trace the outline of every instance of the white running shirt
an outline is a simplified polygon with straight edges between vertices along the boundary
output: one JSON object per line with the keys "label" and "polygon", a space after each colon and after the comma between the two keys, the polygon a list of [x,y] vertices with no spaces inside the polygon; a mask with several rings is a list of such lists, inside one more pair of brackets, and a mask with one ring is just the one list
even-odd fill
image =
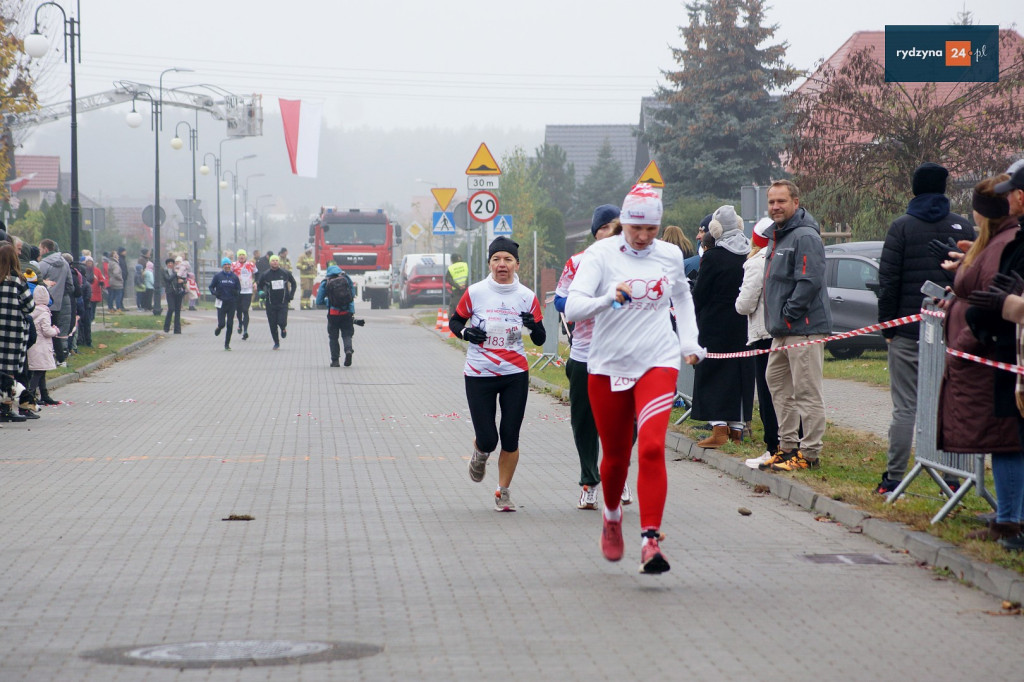
{"label": "white running shirt", "polygon": [[[594,322],[592,317],[575,323],[572,333],[572,342],[570,350],[570,358],[578,362],[587,363],[593,330]],[[584,252],[580,252],[570,257],[566,263],[556,286],[555,295],[561,297],[567,297],[570,285],[574,279]]]}
{"label": "white running shirt", "polygon": [[520,283],[517,275],[512,284],[499,284],[489,275],[486,279],[471,285],[462,296],[456,309],[456,313],[467,320],[467,325],[481,328],[487,333],[488,339],[483,345],[468,344],[464,375],[472,377],[508,375],[528,370],[528,363],[522,339],[524,329],[521,317],[521,313],[532,313],[536,321],[542,322],[542,313],[538,300],[532,291]]}
{"label": "white running shirt", "polygon": [[253,262],[247,260],[244,264],[236,261],[232,265],[232,270],[239,279],[241,287],[240,294],[252,294],[253,290],[256,267]]}
{"label": "white running shirt", "polygon": [[[636,379],[654,367],[679,368],[681,356],[694,354],[703,359],[707,351],[699,346],[694,307],[679,247],[655,239],[649,248],[639,252],[628,246],[622,234],[598,241],[586,249],[570,287],[565,307],[566,319],[577,321],[593,318],[594,326],[588,362],[588,373]],[[612,308],[616,285],[621,282],[630,284],[633,299],[618,309]],[[670,299],[675,310],[678,332],[673,334],[669,313]]]}

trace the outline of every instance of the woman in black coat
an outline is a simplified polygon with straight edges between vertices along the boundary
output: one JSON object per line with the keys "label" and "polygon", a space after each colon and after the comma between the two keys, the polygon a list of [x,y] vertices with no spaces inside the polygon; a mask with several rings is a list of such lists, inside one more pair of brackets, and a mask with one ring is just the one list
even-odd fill
{"label": "woman in black coat", "polygon": [[[717,242],[703,256],[693,294],[699,332],[699,344],[710,352],[723,353],[747,350],[747,317],[736,312],[735,303],[743,278],[743,266],[750,249],[750,242],[743,232],[743,224],[733,206],[725,205],[714,211],[708,230]],[[695,366],[695,374],[693,418],[708,421],[712,426],[712,435],[698,443],[700,447],[715,448],[729,441],[740,442],[745,424],[752,416],[755,367],[753,357],[722,359],[707,359]]]}

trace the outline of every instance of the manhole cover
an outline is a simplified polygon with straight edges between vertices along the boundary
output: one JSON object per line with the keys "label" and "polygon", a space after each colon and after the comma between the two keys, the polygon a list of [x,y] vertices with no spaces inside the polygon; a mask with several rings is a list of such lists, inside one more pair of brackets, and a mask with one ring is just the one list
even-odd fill
{"label": "manhole cover", "polygon": [[878,554],[814,554],[810,555],[804,555],[805,559],[813,563],[822,564],[870,565],[890,565],[894,563],[890,561]]}
{"label": "manhole cover", "polygon": [[302,642],[283,640],[237,640],[229,641],[195,642],[172,644],[109,648],[83,654],[85,658],[104,663],[180,668],[236,668],[356,659],[379,654],[384,648],[380,646],[354,642]]}

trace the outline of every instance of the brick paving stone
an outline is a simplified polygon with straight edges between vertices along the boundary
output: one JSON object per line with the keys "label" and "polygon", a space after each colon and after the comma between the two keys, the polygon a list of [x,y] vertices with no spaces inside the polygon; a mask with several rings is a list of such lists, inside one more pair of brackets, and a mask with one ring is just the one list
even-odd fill
{"label": "brick paving stone", "polygon": [[[189,313],[184,334],[160,340],[128,359],[54,392],[69,404],[45,410],[40,421],[0,429],[0,680],[181,680],[175,670],[108,665],[84,659],[82,653],[107,647],[247,639],[357,641],[385,647],[371,658],[248,670],[188,671],[212,680],[472,680],[494,677],[531,680],[691,679],[695,680],[874,679],[896,675],[909,679],[1018,679],[1024,660],[1015,619],[994,617],[999,600],[917,566],[911,558],[772,496],[756,496],[748,486],[699,461],[670,461],[664,548],[673,570],[659,577],[637,575],[640,539],[636,504],[625,511],[626,558],[617,565],[604,561],[598,546],[600,515],[576,510],[578,468],[566,407],[539,393],[530,394],[513,494],[520,510],[512,515],[492,512],[495,465],[482,483],[471,483],[466,472],[472,437],[461,374],[462,354],[433,331],[414,325],[407,311],[366,311],[367,326],[356,331],[353,367],[330,369],[323,312],[293,310],[281,351],[272,351],[263,312],[254,310],[250,338],[224,353],[209,312]],[[819,553],[882,553],[892,565],[824,565],[804,558]],[[250,514],[254,521],[221,521],[232,514]]]}

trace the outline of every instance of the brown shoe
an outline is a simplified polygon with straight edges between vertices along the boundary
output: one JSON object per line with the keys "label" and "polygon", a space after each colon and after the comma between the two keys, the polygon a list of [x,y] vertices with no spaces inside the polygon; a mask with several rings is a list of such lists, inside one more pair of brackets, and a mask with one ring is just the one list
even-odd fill
{"label": "brown shoe", "polygon": [[743,433],[743,429],[729,429],[729,437],[730,441],[737,444],[742,442]]}
{"label": "brown shoe", "polygon": [[997,541],[1006,538],[1014,537],[1020,534],[1022,529],[1020,523],[1008,522],[992,522],[985,528],[973,531],[965,535],[965,539],[981,540],[986,541]]}
{"label": "brown shoe", "polygon": [[722,425],[718,426],[714,426],[711,435],[703,440],[697,443],[698,447],[706,449],[713,449],[729,442],[729,434],[730,430],[727,425]]}

